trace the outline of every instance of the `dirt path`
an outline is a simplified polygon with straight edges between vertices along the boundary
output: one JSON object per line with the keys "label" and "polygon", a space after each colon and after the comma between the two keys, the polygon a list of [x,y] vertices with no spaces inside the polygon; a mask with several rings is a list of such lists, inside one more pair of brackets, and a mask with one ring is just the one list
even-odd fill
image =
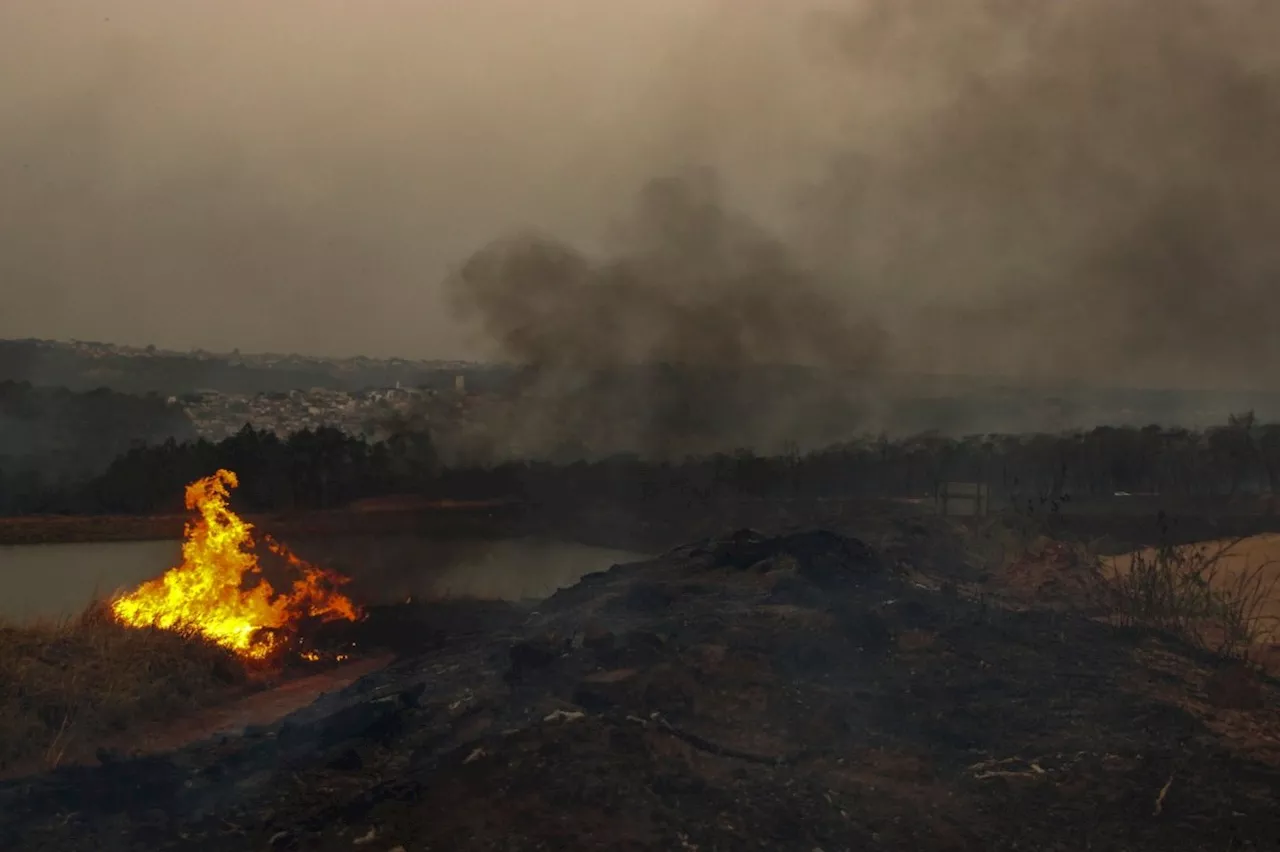
{"label": "dirt path", "polygon": [[245,730],[273,725],[290,714],[311,705],[326,694],[342,690],[368,674],[384,669],[392,660],[391,655],[380,655],[348,663],[313,675],[297,678],[199,714],[176,720],[172,723],[108,745],[107,749],[128,755],[153,755],[176,750],[203,740],[244,735]]}

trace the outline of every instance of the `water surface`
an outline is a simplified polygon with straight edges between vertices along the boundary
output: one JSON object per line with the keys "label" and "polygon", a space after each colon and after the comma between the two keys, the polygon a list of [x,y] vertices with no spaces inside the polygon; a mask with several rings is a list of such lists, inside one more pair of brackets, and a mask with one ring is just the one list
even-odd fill
{"label": "water surface", "polygon": [[60,544],[0,545],[0,620],[25,621],[36,619],[59,619],[78,614],[95,600],[110,596],[117,589],[130,588],[162,572],[182,558],[179,541],[142,541]]}
{"label": "water surface", "polygon": [[[640,554],[562,542],[533,539],[482,541],[438,541],[406,534],[375,536],[332,536],[285,542],[303,558],[336,569],[353,578],[346,591],[361,603],[392,603],[410,598],[469,597],[515,600],[544,598],[558,588],[574,584],[582,575],[641,558]],[[0,546],[0,620],[64,619],[82,611],[88,604],[156,576],[181,560],[181,544],[177,540]],[[276,569],[268,555],[263,560],[271,577]]]}

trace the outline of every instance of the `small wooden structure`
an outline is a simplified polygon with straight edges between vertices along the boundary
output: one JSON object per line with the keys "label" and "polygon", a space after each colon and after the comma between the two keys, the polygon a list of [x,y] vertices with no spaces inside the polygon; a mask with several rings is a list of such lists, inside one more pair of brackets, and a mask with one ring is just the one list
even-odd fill
{"label": "small wooden structure", "polygon": [[935,500],[938,513],[944,516],[985,516],[989,510],[989,487],[986,483],[974,482],[944,482],[939,485],[935,495]]}

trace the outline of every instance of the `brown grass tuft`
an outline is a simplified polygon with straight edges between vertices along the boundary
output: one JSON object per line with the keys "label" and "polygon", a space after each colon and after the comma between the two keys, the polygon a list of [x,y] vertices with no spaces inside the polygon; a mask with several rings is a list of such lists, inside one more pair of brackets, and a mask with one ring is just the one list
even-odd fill
{"label": "brown grass tuft", "polygon": [[1276,590],[1277,578],[1268,576],[1269,563],[1247,566],[1235,571],[1226,570],[1226,559],[1241,540],[1206,545],[1167,545],[1131,554],[1127,560],[1112,559],[1104,587],[1113,616],[1120,624],[1149,626],[1173,633],[1197,645],[1229,657],[1248,656],[1258,642],[1273,632],[1266,609]]}
{"label": "brown grass tuft", "polygon": [[114,622],[103,607],[97,606],[66,622],[0,626],[0,773],[41,766],[51,768],[146,725],[226,699],[246,686],[248,674],[241,662],[230,652],[196,635],[161,630],[126,628]]}

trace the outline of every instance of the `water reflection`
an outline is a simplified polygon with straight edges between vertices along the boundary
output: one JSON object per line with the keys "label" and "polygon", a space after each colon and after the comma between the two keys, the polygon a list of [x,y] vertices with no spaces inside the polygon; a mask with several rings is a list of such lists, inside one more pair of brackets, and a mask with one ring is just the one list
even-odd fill
{"label": "water reflection", "polygon": [[108,596],[118,589],[131,587],[162,572],[181,558],[180,542],[174,541],[143,541],[139,542],[118,542],[0,546],[0,619],[12,621],[65,618],[79,613],[94,600]]}
{"label": "water reflection", "polygon": [[[303,558],[336,568],[353,579],[349,592],[364,603],[389,603],[403,600],[455,596],[514,600],[546,597],[560,587],[571,585],[586,573],[642,558],[639,554],[568,543],[527,539],[490,541],[433,541],[417,535],[328,537],[286,542]],[[178,541],[148,541],[0,546],[0,620],[62,619],[79,613],[91,602],[160,574],[182,558]]]}

